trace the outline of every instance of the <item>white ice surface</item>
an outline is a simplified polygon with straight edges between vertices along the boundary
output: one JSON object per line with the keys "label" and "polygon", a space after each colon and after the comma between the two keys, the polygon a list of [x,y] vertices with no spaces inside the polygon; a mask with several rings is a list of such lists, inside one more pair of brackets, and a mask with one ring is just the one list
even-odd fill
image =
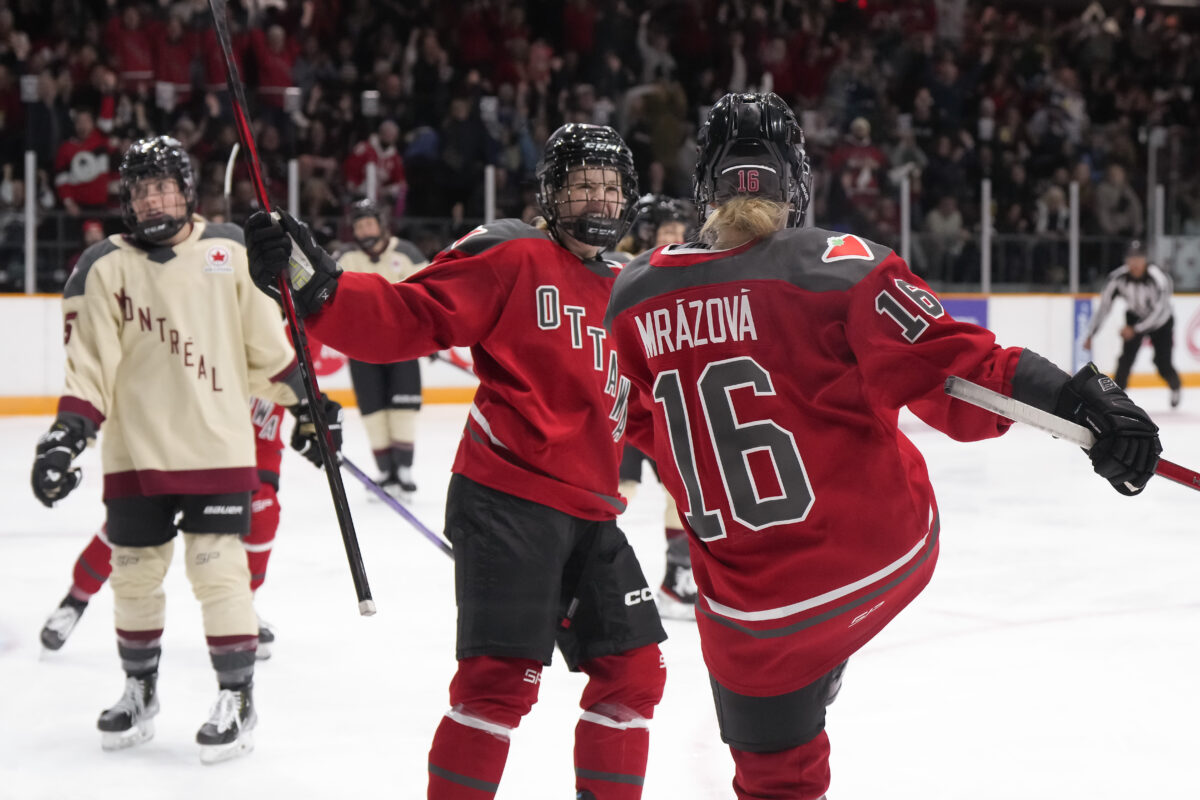
{"label": "white ice surface", "polygon": [[[926,455],[942,507],[942,559],[930,588],[884,632],[851,660],[842,695],[830,709],[828,727],[833,745],[831,800],[1064,800],[1196,800],[1200,795],[1200,494],[1159,479],[1140,498],[1123,499],[1092,473],[1083,453],[1037,432],[1020,429],[989,443],[957,444],[911,420],[904,427]],[[323,475],[289,450],[283,467],[282,520],[259,609],[277,630],[276,654],[257,671],[258,746],[250,757],[211,767],[200,766],[193,738],[216,694],[194,600],[178,561],[169,575],[157,737],[139,749],[102,753],[94,718],[122,691],[107,588],[97,595],[63,651],[43,657],[37,632],[68,587],[74,559],[102,519],[98,457],[92,449],[83,455],[84,486],[52,511],[38,505],[27,487],[34,442],[50,418],[0,419],[0,800],[218,800],[222,798],[423,798],[429,740],[445,708],[453,668],[454,610],[451,562],[347,476],[347,487],[379,614],[361,618]],[[732,761],[719,741],[694,624],[669,621],[667,692],[653,723],[646,799],[731,800]],[[499,799],[564,800],[573,796],[571,749],[582,679],[556,663],[546,674],[540,701],[516,734]],[[431,406],[422,412],[417,449],[419,491],[414,510],[429,526],[440,530],[445,484],[466,410],[461,406]],[[1167,458],[1200,468],[1200,392],[1187,392],[1182,410],[1168,412],[1165,390],[1141,390],[1135,396],[1161,421]],[[623,524],[655,586],[663,566],[660,490],[651,482],[638,494]],[[347,419],[347,453],[373,473],[359,419]]]}

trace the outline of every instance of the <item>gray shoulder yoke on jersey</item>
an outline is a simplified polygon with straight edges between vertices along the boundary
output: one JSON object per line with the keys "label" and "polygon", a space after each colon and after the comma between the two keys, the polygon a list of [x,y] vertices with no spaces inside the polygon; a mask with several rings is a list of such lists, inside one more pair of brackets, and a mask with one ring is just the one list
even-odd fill
{"label": "gray shoulder yoke on jersey", "polygon": [[428,258],[419,249],[415,244],[408,240],[397,237],[395,250],[410,259],[414,265],[427,262]]}
{"label": "gray shoulder yoke on jersey", "polygon": [[231,223],[216,223],[208,222],[199,239],[223,238],[231,240],[243,245],[245,244],[243,229],[238,225]]}
{"label": "gray shoulder yoke on jersey", "polygon": [[[617,279],[610,302],[607,323],[625,310],[658,295],[699,286],[762,280],[780,280],[809,292],[847,291],[870,273],[892,253],[892,249],[855,235],[846,255],[826,261],[824,256],[837,252],[839,238],[845,243],[846,235],[818,228],[790,228],[771,234],[747,249],[680,267],[651,265],[651,253],[643,253],[623,269]],[[704,252],[717,252],[684,245],[671,247],[659,252],[658,258]],[[860,243],[866,252],[856,249]]]}
{"label": "gray shoulder yoke on jersey", "polygon": [[63,298],[65,299],[83,294],[87,277],[93,265],[101,258],[119,249],[118,245],[107,238],[90,246],[82,253],[65,285],[63,292]]}
{"label": "gray shoulder yoke on jersey", "polygon": [[451,245],[452,249],[468,255],[477,255],[493,247],[514,239],[540,239],[551,241],[547,233],[516,219],[509,218],[499,220],[480,226]]}

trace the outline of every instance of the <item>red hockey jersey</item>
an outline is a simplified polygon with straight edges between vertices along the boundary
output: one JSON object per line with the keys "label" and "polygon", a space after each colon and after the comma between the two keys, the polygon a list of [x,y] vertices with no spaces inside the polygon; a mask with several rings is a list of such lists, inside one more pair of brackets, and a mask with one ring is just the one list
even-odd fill
{"label": "red hockey jersey", "polygon": [[938,551],[939,525],[936,504],[923,458],[898,427],[898,411],[906,405],[927,423],[962,441],[993,437],[1006,431],[1008,422],[943,394],[944,379],[956,374],[1006,394],[1021,350],[999,348],[988,330],[953,320],[923,282],[890,250],[874,242],[817,229],[788,229],[729,251],[674,245],[637,258],[617,279],[607,317],[624,371],[652,407],[656,463],[690,531],[695,579],[700,593],[697,616],[706,663],[718,682],[739,693],[764,697],[798,690],[849,657],[913,599],[930,579]]}
{"label": "red hockey jersey", "polygon": [[479,483],[589,520],[613,519],[625,506],[616,489],[630,383],[620,375],[613,346],[602,323],[617,265],[598,260],[583,262],[552,241],[547,234],[516,220],[501,220],[479,227],[453,244],[429,265],[402,282],[391,284],[377,274],[343,272],[333,301],[309,320],[318,339],[354,359],[381,364],[407,360],[455,346],[470,347],[480,382],[452,470]]}
{"label": "red hockey jersey", "polygon": [[256,464],[260,481],[278,487],[280,468],[284,446],[282,439],[282,424],[285,406],[253,396],[250,403],[252,424],[254,428],[256,451]]}

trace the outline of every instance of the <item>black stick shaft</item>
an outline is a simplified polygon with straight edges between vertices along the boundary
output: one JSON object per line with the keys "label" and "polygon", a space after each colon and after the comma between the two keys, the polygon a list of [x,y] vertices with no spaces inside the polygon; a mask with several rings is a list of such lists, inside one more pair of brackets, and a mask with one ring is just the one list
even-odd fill
{"label": "black stick shaft", "polygon": [[[331,435],[325,418],[303,324],[296,314],[287,277],[281,273],[279,277],[279,287],[285,314],[297,356],[306,395],[317,433],[317,445],[323,462],[359,604],[359,612],[365,616],[374,615],[375,608],[338,464],[330,445]],[[266,212],[272,211],[247,113],[245,97],[232,49],[227,19],[226,0],[209,0],[214,20],[215,31],[222,51],[235,121],[241,145],[246,151],[247,161],[258,201]]]}

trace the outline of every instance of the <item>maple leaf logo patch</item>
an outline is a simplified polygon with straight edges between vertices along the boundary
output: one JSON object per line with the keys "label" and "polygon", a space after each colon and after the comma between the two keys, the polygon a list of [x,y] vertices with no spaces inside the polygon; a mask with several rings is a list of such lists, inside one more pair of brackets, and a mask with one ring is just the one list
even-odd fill
{"label": "maple leaf logo patch", "polygon": [[827,237],[827,248],[823,255],[821,260],[826,263],[848,259],[874,260],[874,255],[865,242],[854,235],[847,234],[840,236]]}

